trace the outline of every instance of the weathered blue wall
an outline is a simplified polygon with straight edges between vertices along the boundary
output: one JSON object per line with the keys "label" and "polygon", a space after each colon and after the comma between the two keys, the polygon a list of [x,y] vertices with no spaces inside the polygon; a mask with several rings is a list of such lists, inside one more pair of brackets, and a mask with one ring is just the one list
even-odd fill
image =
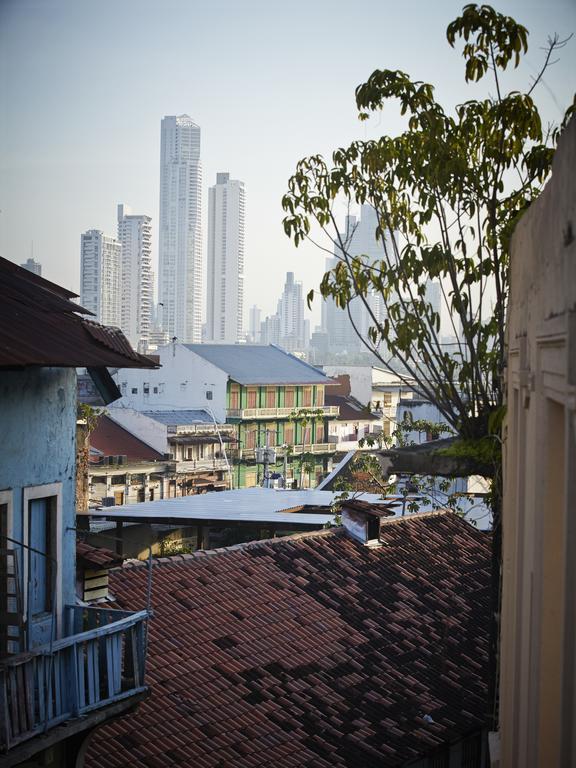
{"label": "weathered blue wall", "polygon": [[[56,368],[31,368],[21,371],[0,371],[0,490],[11,490],[13,503],[13,538],[21,542],[24,535],[23,491],[26,487],[55,483],[62,483],[61,559],[58,565],[62,575],[62,607],[75,601],[75,468],[76,456],[76,373],[74,369]],[[51,623],[48,616],[31,630],[31,644],[49,642]],[[19,564],[21,575],[23,571],[21,547]]]}

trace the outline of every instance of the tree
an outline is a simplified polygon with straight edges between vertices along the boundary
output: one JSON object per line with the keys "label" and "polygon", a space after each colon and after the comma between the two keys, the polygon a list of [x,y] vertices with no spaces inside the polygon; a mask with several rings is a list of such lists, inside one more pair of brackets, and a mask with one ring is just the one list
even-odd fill
{"label": "tree", "polygon": [[[474,451],[475,441],[492,439],[496,467],[499,463],[499,430],[504,399],[505,334],[510,236],[517,220],[538,195],[549,173],[559,128],[544,129],[532,95],[555,51],[567,43],[556,36],[550,39],[542,69],[525,93],[503,91],[503,73],[509,65],[518,66],[527,49],[528,30],[486,5],[468,5],[446,31],[450,46],[464,39],[465,81],[478,81],[488,74],[493,78],[494,95],[460,104],[452,115],[435,100],[433,85],[413,80],[402,71],[377,70],[355,92],[361,121],[396,100],[407,121],[406,130],[398,136],[355,142],[334,152],[330,165],[319,154],[300,160],[283,199],[285,231],[297,245],[311,236],[313,222],[329,237],[338,264],[324,275],[319,292],[347,311],[354,297],[363,302],[372,322],[365,345],[387,369],[398,358],[421,392],[438,407],[448,425],[463,439],[458,450]],[[351,204],[370,204],[375,210],[378,224],[374,236],[382,244],[383,258],[375,263],[353,253],[353,231],[340,234],[333,210],[335,200],[343,198]],[[440,340],[440,313],[426,300],[426,287],[430,280],[439,282],[443,302],[456,339],[454,349],[447,350]],[[384,318],[377,317],[370,295],[378,293],[385,307]],[[391,353],[383,355],[382,341]]]}
{"label": "tree", "polygon": [[[510,239],[516,222],[540,192],[550,172],[555,144],[575,105],[569,107],[561,127],[544,129],[532,95],[555,52],[568,41],[550,37],[541,70],[525,93],[504,91],[503,73],[510,65],[517,67],[528,49],[528,32],[521,24],[486,5],[465,5],[461,15],[447,27],[447,40],[452,47],[462,39],[466,82],[476,82],[490,74],[495,94],[464,102],[452,114],[434,99],[434,87],[395,70],[377,70],[355,91],[360,120],[396,101],[408,124],[401,135],[354,143],[333,152],[330,165],[319,154],[300,160],[283,199],[285,231],[297,245],[311,236],[313,222],[327,235],[338,264],[324,275],[320,288],[321,296],[332,299],[351,316],[349,303],[357,296],[372,319],[365,345],[386,368],[392,369],[392,358],[399,359],[419,390],[435,405],[458,436],[458,444],[434,452],[454,452],[455,464],[492,476],[493,534],[492,615],[489,692],[491,711],[497,711],[497,653],[501,543],[500,509],[501,489],[500,433],[504,409],[505,329]],[[343,198],[351,204],[371,204],[378,220],[374,235],[383,248],[383,258],[375,263],[353,253],[353,231],[340,234],[334,214],[334,201]],[[457,341],[453,350],[444,349],[440,337],[440,313],[425,299],[428,281],[439,281],[444,306]],[[422,475],[431,456],[419,456],[408,448],[414,467]],[[371,297],[374,292],[381,297],[386,312],[378,318]],[[390,350],[391,358],[381,353],[381,342]],[[396,456],[395,471],[402,471],[402,461]],[[452,461],[446,473],[455,474]]]}

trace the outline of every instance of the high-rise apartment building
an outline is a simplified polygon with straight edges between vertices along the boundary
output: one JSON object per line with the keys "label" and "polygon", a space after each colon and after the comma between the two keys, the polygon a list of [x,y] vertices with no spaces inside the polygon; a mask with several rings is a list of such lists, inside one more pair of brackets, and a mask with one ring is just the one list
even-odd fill
{"label": "high-rise apartment building", "polygon": [[151,217],[144,215],[133,215],[129,206],[121,204],[117,207],[118,237],[122,250],[121,328],[134,348],[147,349],[151,326],[152,302],[151,242]]}
{"label": "high-rise apartment building", "polygon": [[159,246],[159,296],[162,329],[172,338],[176,337],[182,343],[201,341],[202,309],[201,173],[200,154],[200,127],[187,115],[163,117],[161,125],[160,209]]}
{"label": "high-rise apartment building", "polygon": [[[328,349],[335,354],[358,354],[367,352],[361,338],[366,339],[370,327],[383,320],[385,310],[381,295],[370,291],[365,304],[361,298],[353,298],[349,303],[347,310],[343,310],[337,306],[333,299],[326,299],[322,305],[322,331],[326,336]],[[384,258],[384,250],[381,242],[376,240],[375,234],[378,223],[375,210],[369,205],[361,205],[360,218],[350,215],[346,217],[344,230],[339,235],[348,253],[353,256],[364,256],[370,265]],[[343,253],[339,243],[334,246],[334,257],[326,259],[326,271],[334,268]]]}
{"label": "high-rise apartment building", "polygon": [[249,324],[247,340],[252,343],[260,343],[261,327],[261,310],[257,305],[253,305],[249,311]]}
{"label": "high-rise apartment building", "polygon": [[97,321],[105,325],[120,327],[121,319],[121,259],[122,251],[121,244],[114,238],[104,235],[101,231],[93,229],[81,234],[81,270],[80,305],[93,312]]}
{"label": "high-rise apartment building", "polygon": [[207,341],[234,343],[242,339],[243,316],[244,240],[245,192],[243,182],[230,179],[229,173],[218,173],[215,185],[209,189],[208,223],[208,250]]}
{"label": "high-rise apartment building", "polygon": [[282,295],[278,303],[280,344],[286,351],[301,351],[305,349],[308,341],[305,337],[304,306],[302,291],[302,283],[294,281],[294,273],[288,271]]}
{"label": "high-rise apartment building", "polygon": [[33,258],[28,258],[26,262],[20,265],[23,268],[39,276],[43,275],[42,274],[42,267],[40,263],[35,261]]}

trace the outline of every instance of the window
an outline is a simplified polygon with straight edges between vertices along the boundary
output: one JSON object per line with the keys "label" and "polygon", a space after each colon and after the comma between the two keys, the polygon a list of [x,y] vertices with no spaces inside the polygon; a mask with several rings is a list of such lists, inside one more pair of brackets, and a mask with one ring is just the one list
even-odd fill
{"label": "window", "polygon": [[310,407],[312,404],[312,387],[303,387],[303,406],[306,407]]}
{"label": "window", "polygon": [[316,425],[316,443],[320,443],[324,442],[324,425],[320,423]]}
{"label": "window", "polygon": [[230,391],[230,408],[236,410],[240,408],[239,400],[240,394],[239,390],[238,385],[232,385]]}
{"label": "window", "polygon": [[148,395],[150,390],[150,386],[149,383],[143,383],[143,394]]}
{"label": "window", "polygon": [[24,595],[24,611],[32,625],[30,639],[34,644],[34,619],[53,610],[58,618],[61,613],[62,576],[59,566],[61,561],[62,521],[61,503],[62,487],[61,482],[25,488],[23,496],[24,524],[24,544],[28,547],[24,561],[23,583],[27,585]]}
{"label": "window", "polygon": [[212,390],[207,390],[206,393],[206,399],[210,401],[213,399],[213,394]]}
{"label": "window", "polygon": [[266,390],[266,408],[274,408],[276,405],[276,389],[272,387],[268,387]]}
{"label": "window", "polygon": [[287,387],[285,391],[285,407],[294,407],[295,401],[295,392],[293,387]]}
{"label": "window", "polygon": [[294,424],[286,424],[284,430],[284,442],[289,445],[294,445]]}
{"label": "window", "polygon": [[131,393],[133,394],[137,394],[138,393],[138,389],[139,388],[135,387],[131,389]]}
{"label": "window", "polygon": [[158,394],[158,387],[154,387],[153,389],[153,393],[156,394]]}
{"label": "window", "polygon": [[29,518],[29,606],[32,617],[36,615],[50,611],[53,600],[53,587],[52,580],[54,567],[52,562],[54,545],[53,538],[54,518],[52,498],[42,498],[29,501]]}
{"label": "window", "polygon": [[248,389],[247,396],[247,407],[251,409],[257,408],[257,390],[254,388]]}

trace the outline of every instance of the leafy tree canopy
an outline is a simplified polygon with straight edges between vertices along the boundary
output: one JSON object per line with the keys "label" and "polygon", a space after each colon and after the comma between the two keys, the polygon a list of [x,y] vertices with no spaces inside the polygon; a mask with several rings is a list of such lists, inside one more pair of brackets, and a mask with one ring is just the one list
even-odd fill
{"label": "leafy tree canopy", "polygon": [[[365,344],[387,368],[393,359],[400,360],[423,394],[436,403],[447,423],[464,438],[475,439],[490,433],[490,423],[498,423],[503,401],[502,383],[510,237],[518,218],[538,195],[549,173],[559,128],[544,129],[532,95],[554,52],[568,41],[550,38],[542,69],[525,93],[503,90],[503,71],[519,65],[528,48],[528,30],[486,5],[468,5],[446,31],[449,45],[462,41],[467,83],[491,76],[494,93],[481,100],[466,101],[450,113],[435,99],[433,86],[396,70],[377,70],[355,91],[360,120],[396,101],[408,124],[402,134],[357,142],[333,152],[330,164],[319,154],[300,160],[283,199],[285,231],[297,245],[311,236],[312,224],[319,225],[332,241],[338,264],[323,277],[319,292],[347,311],[353,297],[364,302],[372,323]],[[374,208],[378,223],[374,235],[382,247],[382,258],[375,262],[353,251],[353,231],[340,233],[334,214],[334,202],[343,197],[350,205],[367,204]],[[440,315],[425,297],[428,281],[439,281],[445,311],[457,340],[449,351],[440,340]],[[380,296],[385,309],[380,315],[374,310],[373,294]]]}

